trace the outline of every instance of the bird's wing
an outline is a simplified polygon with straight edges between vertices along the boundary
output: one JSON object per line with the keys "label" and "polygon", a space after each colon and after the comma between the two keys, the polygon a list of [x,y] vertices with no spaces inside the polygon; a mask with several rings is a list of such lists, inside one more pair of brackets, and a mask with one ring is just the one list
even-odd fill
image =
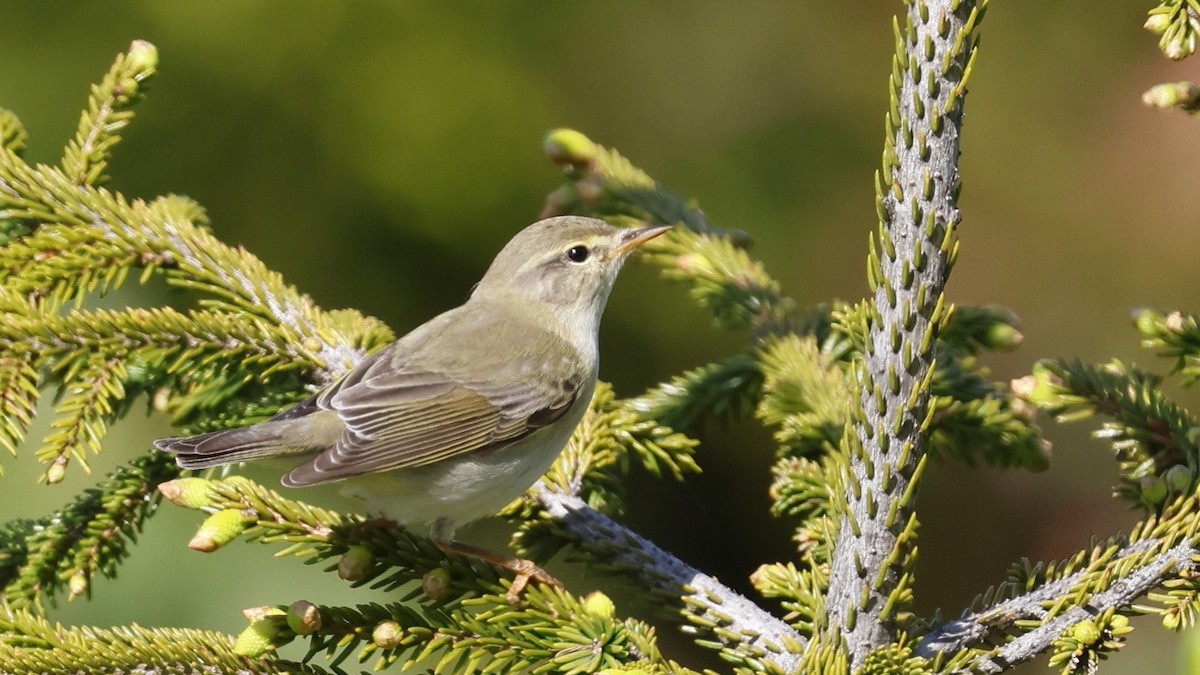
{"label": "bird's wing", "polygon": [[369,359],[314,401],[319,408],[335,411],[347,428],[338,442],[311,461],[294,469],[282,479],[285,485],[300,486],[332,481],[356,475],[429,464],[452,456],[510,443],[562,417],[575,401],[584,385],[583,378],[546,378],[529,373],[482,384],[450,369],[434,370],[418,363],[396,365],[396,355],[384,354]]}

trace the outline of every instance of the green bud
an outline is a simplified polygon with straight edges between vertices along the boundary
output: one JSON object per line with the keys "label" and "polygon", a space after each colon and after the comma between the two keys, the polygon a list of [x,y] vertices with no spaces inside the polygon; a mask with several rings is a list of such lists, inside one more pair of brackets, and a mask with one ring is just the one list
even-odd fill
{"label": "green bud", "polygon": [[375,645],[382,649],[387,649],[396,647],[400,645],[404,636],[403,628],[396,622],[390,620],[379,623],[374,629],[372,633],[372,640]]}
{"label": "green bud", "polygon": [[1140,490],[1142,501],[1149,505],[1157,505],[1164,501],[1168,493],[1167,485],[1163,478],[1157,475],[1143,476],[1139,481]]}
{"label": "green bud", "polygon": [[1153,86],[1142,95],[1142,102],[1148,106],[1163,109],[1175,107],[1181,107],[1187,109],[1195,109],[1200,102],[1200,87],[1189,81],[1179,81],[1163,83]]}
{"label": "green bud", "polygon": [[451,583],[451,578],[449,573],[441,567],[432,569],[424,574],[422,578],[422,588],[425,594],[431,599],[438,600],[444,597]]}
{"label": "green bud", "polygon": [[543,143],[543,149],[548,158],[557,164],[577,168],[589,165],[596,157],[596,145],[583,134],[575,130],[562,128],[551,131],[546,137]]}
{"label": "green bud", "polygon": [[321,628],[322,622],[319,610],[313,603],[303,600],[292,603],[287,612],[286,619],[288,627],[297,635],[310,635]]}
{"label": "green bud", "polygon": [[1106,373],[1122,376],[1128,374],[1128,367],[1122,361],[1115,359],[1113,359],[1100,365],[1101,370]]}
{"label": "green bud", "polygon": [[1179,30],[1167,30],[1163,35],[1160,41],[1160,48],[1164,55],[1173,60],[1181,60],[1193,54],[1196,48],[1196,32],[1187,27],[1183,27]]}
{"label": "green bud", "polygon": [[237,636],[233,648],[235,654],[252,658],[258,658],[273,650],[289,641],[281,635],[283,626],[278,617],[268,617],[254,621]]}
{"label": "green bud", "polygon": [[[1144,335],[1153,335],[1159,332],[1158,328],[1163,318],[1161,314],[1153,309],[1145,307],[1133,309],[1131,313],[1136,329]],[[1145,101],[1145,94],[1142,99]]]}
{"label": "green bud", "polygon": [[340,578],[349,581],[357,581],[363,578],[368,570],[374,566],[374,557],[370,550],[362,546],[351,546],[340,559],[337,566],[337,573]]}
{"label": "green bud", "polygon": [[210,481],[196,477],[187,477],[169,481],[159,484],[158,491],[165,499],[178,506],[191,509],[203,509],[213,506],[210,489]]}
{"label": "green bud", "polygon": [[1151,11],[1143,27],[1150,32],[1160,36],[1168,29],[1172,22],[1171,17],[1168,13],[1156,12]]}
{"label": "green bud", "polygon": [[1035,405],[1042,406],[1058,404],[1065,391],[1062,381],[1045,363],[1035,363],[1031,375],[1013,380],[1010,386],[1014,395]]}
{"label": "green bud", "polygon": [[1101,631],[1094,621],[1089,619],[1080,622],[1071,628],[1071,637],[1080,643],[1090,645],[1095,643],[1100,637]]}
{"label": "green bud", "polygon": [[1115,614],[1108,620],[1108,629],[1116,636],[1127,634],[1133,630],[1129,625],[1129,621],[1128,617],[1122,614]]}
{"label": "green bud", "polygon": [[189,542],[188,547],[198,551],[211,552],[230,542],[248,528],[254,521],[243,514],[239,509],[224,509],[213,514],[206,519]]}
{"label": "green bud", "polygon": [[172,390],[168,387],[159,387],[153,394],[151,400],[151,405],[154,411],[160,413],[165,413],[169,412],[169,407],[171,399]]}
{"label": "green bud", "polygon": [[303,340],[302,345],[304,349],[312,353],[317,353],[323,348],[323,344],[321,340],[314,336],[309,336]]}
{"label": "green bud", "polygon": [[1012,325],[1004,323],[995,323],[988,327],[986,331],[980,336],[980,340],[983,345],[995,351],[1008,352],[1017,349],[1023,341],[1023,335],[1019,329]]}
{"label": "green bud", "polygon": [[66,457],[59,456],[47,469],[45,475],[46,482],[51,485],[60,483],[65,478],[65,469],[67,462]]}
{"label": "green bud", "polygon": [[86,593],[89,587],[89,579],[81,572],[75,572],[68,580],[68,597],[72,600]]}
{"label": "green bud", "polygon": [[594,591],[584,597],[584,608],[587,613],[596,616],[604,618],[611,618],[615,612],[615,604],[607,595],[599,591]]}
{"label": "green bud", "polygon": [[155,45],[145,40],[135,40],[131,42],[128,54],[128,60],[130,65],[138,72],[140,77],[153,73],[157,66],[159,61],[157,49]]}
{"label": "green bud", "polygon": [[1180,494],[1189,491],[1194,477],[1192,470],[1187,466],[1182,464],[1178,464],[1173,466],[1164,473],[1164,480],[1168,489],[1171,494]]}

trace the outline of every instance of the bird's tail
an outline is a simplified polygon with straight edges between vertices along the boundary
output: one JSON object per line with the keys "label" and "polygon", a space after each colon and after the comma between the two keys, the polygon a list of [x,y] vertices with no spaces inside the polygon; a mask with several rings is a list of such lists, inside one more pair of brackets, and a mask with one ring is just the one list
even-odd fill
{"label": "bird's tail", "polygon": [[274,419],[242,428],[215,431],[188,437],[174,437],[157,440],[153,443],[158,449],[174,454],[178,465],[187,469],[200,469],[238,462],[311,452],[325,448],[330,444],[312,429],[313,420],[308,417],[289,419]]}

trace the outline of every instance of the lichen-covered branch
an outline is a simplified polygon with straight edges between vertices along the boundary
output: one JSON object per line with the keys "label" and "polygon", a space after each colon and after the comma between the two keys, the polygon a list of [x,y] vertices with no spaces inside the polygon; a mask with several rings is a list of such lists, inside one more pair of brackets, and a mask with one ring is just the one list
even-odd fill
{"label": "lichen-covered branch", "polygon": [[915,489],[924,463],[929,395],[938,327],[944,316],[943,291],[956,251],[959,137],[966,83],[975,51],[975,32],[985,3],[930,0],[913,0],[897,30],[883,170],[878,182],[880,227],[868,267],[873,295],[864,362],[859,371],[860,412],[854,416],[843,494],[845,501],[832,562],[826,607],[829,614],[826,640],[845,643],[852,668],[872,649],[892,642],[898,616],[908,603],[915,556]]}
{"label": "lichen-covered branch", "polygon": [[[936,626],[921,638],[914,653],[927,658],[932,658],[939,653],[951,654],[988,640],[994,636],[1009,631],[1018,622],[1030,619],[1046,619],[1046,605],[1065,595],[1084,581],[1090,571],[1085,569],[1048,580],[1033,588],[996,602],[988,602],[980,609],[967,612],[958,618]],[[1143,540],[1116,549],[1106,560],[1120,560],[1144,554],[1157,548],[1160,542],[1153,540]],[[995,592],[1003,594],[1018,583],[1013,579]],[[1053,575],[1052,569],[1039,572],[1035,571],[1034,576]],[[1096,606],[1092,600],[1089,604],[1100,611],[1110,606]],[[1161,570],[1169,574],[1175,569],[1168,565]],[[981,655],[980,660],[988,660]]]}
{"label": "lichen-covered branch", "polygon": [[791,628],[713,578],[689,566],[660,548],[588,506],[578,497],[560,492],[540,484],[534,488],[538,501],[577,546],[611,567],[623,570],[650,588],[665,591],[685,604],[690,618],[715,646],[724,649],[727,659],[758,670],[767,669],[780,672],[793,672],[797,666],[805,640]]}
{"label": "lichen-covered branch", "polygon": [[[1034,629],[1012,640],[989,656],[982,657],[971,667],[958,671],[964,673],[1000,673],[1014,665],[1030,659],[1051,647],[1068,628],[1115,609],[1129,606],[1149,591],[1186,568],[1194,569],[1195,564],[1192,559],[1195,552],[1193,544],[1181,543],[1151,558],[1112,583],[1110,587],[1089,597],[1086,603],[1080,602]],[[1099,640],[1102,635],[1096,635],[1091,641]]]}

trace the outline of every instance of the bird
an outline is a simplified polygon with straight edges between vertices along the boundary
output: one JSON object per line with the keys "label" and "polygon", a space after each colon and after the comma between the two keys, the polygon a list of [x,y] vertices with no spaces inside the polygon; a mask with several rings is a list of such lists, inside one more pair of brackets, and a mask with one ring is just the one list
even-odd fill
{"label": "bird", "polygon": [[486,560],[514,572],[508,598],[517,597],[530,580],[562,585],[534,562],[458,542],[453,535],[460,526],[496,512],[533,486],[557,458],[586,411],[595,387],[599,366],[598,326],[622,264],[637,247],[669,230],[670,225],[620,229],[596,218],[562,215],[540,220],[519,231],[499,252],[464,304],[446,311],[364,358],[331,385],[267,420],[250,426],[154,441],[156,448],[173,454],[179,467],[196,470],[246,461],[282,458],[295,462],[280,480],[289,489],[338,482],[342,494],[359,499],[373,515],[410,527],[427,527],[432,541],[443,551]]}

